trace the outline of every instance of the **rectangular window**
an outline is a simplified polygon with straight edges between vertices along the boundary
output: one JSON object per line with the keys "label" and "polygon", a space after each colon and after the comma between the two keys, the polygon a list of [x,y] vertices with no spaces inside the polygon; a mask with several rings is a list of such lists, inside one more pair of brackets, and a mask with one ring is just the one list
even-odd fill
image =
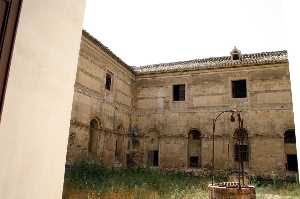
{"label": "rectangular window", "polygon": [[190,159],[190,167],[195,168],[197,168],[199,166],[198,161],[199,163],[199,158],[196,156],[191,156]]}
{"label": "rectangular window", "polygon": [[[248,161],[249,159],[249,149],[248,145],[241,145],[235,144],[235,161],[239,161],[239,157],[241,157],[241,160],[244,161]],[[239,154],[240,152],[240,156]]]}
{"label": "rectangular window", "polygon": [[232,98],[246,98],[247,96],[247,91],[246,80],[235,80],[233,81],[232,82]]}
{"label": "rectangular window", "polygon": [[284,135],[284,143],[293,144],[297,143],[296,142],[295,131],[294,129],[289,129],[291,130],[287,130]]}
{"label": "rectangular window", "polygon": [[107,73],[106,75],[106,79],[105,88],[110,91],[111,90],[112,82],[112,75]]}
{"label": "rectangular window", "polygon": [[298,171],[298,168],[297,155],[293,154],[287,154],[287,170],[290,171]]}
{"label": "rectangular window", "polygon": [[173,85],[173,101],[185,101],[185,85],[183,84],[179,85]]}
{"label": "rectangular window", "polygon": [[156,151],[148,151],[148,164],[149,166],[158,167],[159,165],[159,151],[155,150]]}

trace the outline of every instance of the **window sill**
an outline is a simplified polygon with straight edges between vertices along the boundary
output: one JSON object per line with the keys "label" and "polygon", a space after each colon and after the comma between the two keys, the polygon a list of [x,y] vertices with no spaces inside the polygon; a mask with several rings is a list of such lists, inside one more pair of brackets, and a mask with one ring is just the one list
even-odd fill
{"label": "window sill", "polygon": [[172,101],[172,103],[183,103],[187,101],[185,101]]}

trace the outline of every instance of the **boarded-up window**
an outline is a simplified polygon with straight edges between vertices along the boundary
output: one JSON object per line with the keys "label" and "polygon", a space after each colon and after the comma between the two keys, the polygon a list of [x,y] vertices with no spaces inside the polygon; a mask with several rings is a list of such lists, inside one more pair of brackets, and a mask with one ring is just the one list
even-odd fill
{"label": "boarded-up window", "polygon": [[5,89],[9,71],[10,61],[13,49],[14,40],[16,32],[19,13],[19,12],[21,5],[21,0],[0,0],[0,117],[1,119],[2,105],[3,107]]}
{"label": "boarded-up window", "polygon": [[176,101],[185,101],[185,85],[183,84],[179,85],[173,85],[173,100]]}
{"label": "boarded-up window", "polygon": [[232,81],[232,97],[235,98],[246,98],[247,96],[247,91],[246,80],[234,80],[236,81]]}

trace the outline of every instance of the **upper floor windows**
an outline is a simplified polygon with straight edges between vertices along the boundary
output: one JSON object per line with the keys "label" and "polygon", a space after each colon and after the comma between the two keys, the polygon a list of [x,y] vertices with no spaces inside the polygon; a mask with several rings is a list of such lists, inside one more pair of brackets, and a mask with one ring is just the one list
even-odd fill
{"label": "upper floor windows", "polygon": [[246,80],[235,80],[233,81],[232,82],[232,98],[246,98],[247,96],[247,89]]}
{"label": "upper floor windows", "polygon": [[185,84],[180,84],[178,85],[173,85],[173,101],[185,101]]}
{"label": "upper floor windows", "polygon": [[112,74],[108,73],[106,73],[106,76],[105,89],[111,91],[112,87]]}

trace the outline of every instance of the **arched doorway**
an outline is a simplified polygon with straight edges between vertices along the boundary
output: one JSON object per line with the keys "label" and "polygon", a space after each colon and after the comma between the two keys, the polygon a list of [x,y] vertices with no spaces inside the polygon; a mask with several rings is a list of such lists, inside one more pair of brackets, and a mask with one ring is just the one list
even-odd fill
{"label": "arched doorway", "polygon": [[89,155],[93,157],[95,157],[97,156],[98,140],[98,132],[100,127],[99,123],[96,119],[92,119],[90,122],[89,136],[88,151]]}
{"label": "arched doorway", "polygon": [[188,137],[188,163],[189,167],[193,168],[197,168],[201,167],[201,135],[200,131],[194,129],[190,131]]}
{"label": "arched doorway", "polygon": [[285,132],[284,137],[284,145],[286,157],[286,170],[289,171],[298,171],[297,153],[296,148],[296,144],[295,129],[289,129]]}
{"label": "arched doorway", "polygon": [[151,133],[150,131],[146,137],[147,155],[147,165],[153,167],[158,167],[159,165],[159,137],[157,132],[153,131]]}
{"label": "arched doorway", "polygon": [[122,125],[119,125],[117,128],[117,134],[115,144],[115,160],[119,162],[119,163],[123,163],[124,157],[123,155],[125,154],[124,143],[124,139],[125,139],[124,137],[125,131]]}

